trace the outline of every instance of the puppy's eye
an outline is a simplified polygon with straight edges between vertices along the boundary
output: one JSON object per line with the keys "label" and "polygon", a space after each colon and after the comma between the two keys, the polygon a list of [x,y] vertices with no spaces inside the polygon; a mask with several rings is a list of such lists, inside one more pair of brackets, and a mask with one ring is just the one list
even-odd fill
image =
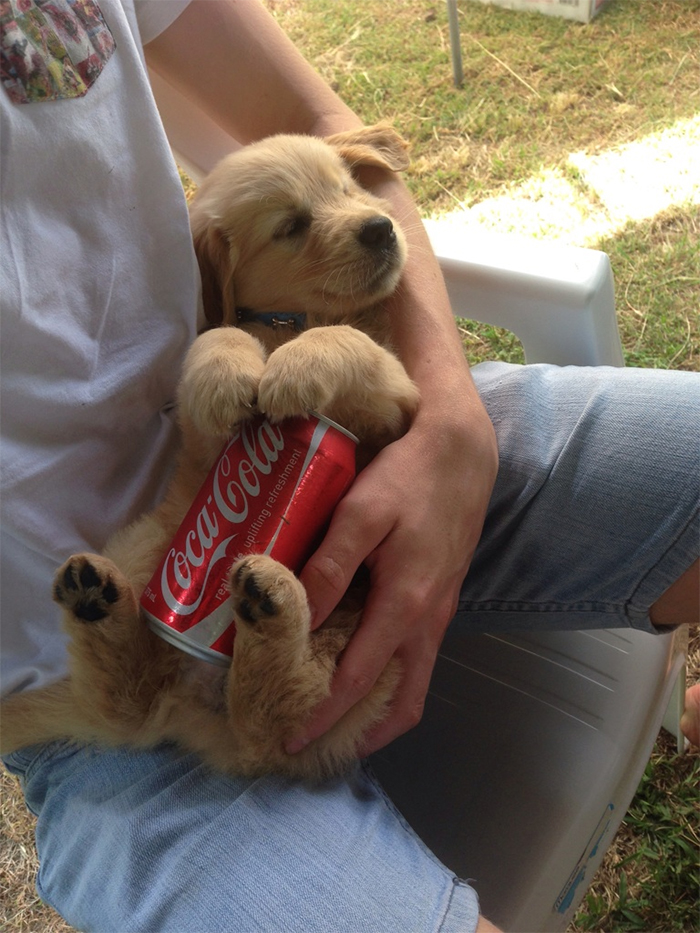
{"label": "puppy's eye", "polygon": [[297,214],[289,217],[280,225],[275,233],[275,239],[295,238],[301,235],[307,231],[311,224],[311,217],[306,214]]}

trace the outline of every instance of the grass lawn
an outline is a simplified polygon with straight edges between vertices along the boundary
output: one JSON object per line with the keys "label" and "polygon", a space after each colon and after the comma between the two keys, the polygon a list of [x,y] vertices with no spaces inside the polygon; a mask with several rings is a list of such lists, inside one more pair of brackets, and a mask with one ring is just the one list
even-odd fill
{"label": "grass lawn", "polygon": [[[424,215],[599,248],[609,253],[616,281],[619,322],[628,365],[700,370],[700,172],[689,153],[700,144],[700,0],[615,0],[588,26],[536,14],[515,13],[469,0],[459,2],[464,85],[453,85],[445,0],[264,0],[278,20],[336,90],[367,122],[389,118],[411,143],[413,163],[406,179]],[[573,924],[572,931],[698,931],[698,892],[700,754],[696,750],[680,758],[662,735],[628,815]],[[0,815],[0,928],[11,933],[66,933],[70,929],[34,895],[33,820],[26,815],[14,780],[2,772],[2,811]],[[521,359],[520,343],[506,332],[462,320],[465,351],[472,362],[488,358]],[[691,641],[690,675],[698,679],[700,640]],[[647,197],[660,192],[658,203]]]}

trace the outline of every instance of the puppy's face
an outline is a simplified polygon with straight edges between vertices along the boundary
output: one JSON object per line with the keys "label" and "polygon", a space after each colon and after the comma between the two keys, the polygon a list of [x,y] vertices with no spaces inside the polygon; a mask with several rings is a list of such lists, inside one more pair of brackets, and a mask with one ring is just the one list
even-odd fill
{"label": "puppy's face", "polygon": [[[344,134],[336,145],[312,137],[290,136],[274,137],[245,148],[222,162],[203,183],[192,207],[192,228],[202,271],[206,314],[215,323],[233,323],[235,306],[261,311],[314,312],[332,321],[335,316],[367,307],[390,294],[397,285],[407,253],[403,234],[384,203],[366,192],[352,177],[348,159],[372,160],[358,148],[344,144],[348,134]],[[388,157],[369,144],[375,164],[388,165]],[[218,296],[222,310],[210,308],[214,296]],[[403,143],[395,143],[403,154]]]}

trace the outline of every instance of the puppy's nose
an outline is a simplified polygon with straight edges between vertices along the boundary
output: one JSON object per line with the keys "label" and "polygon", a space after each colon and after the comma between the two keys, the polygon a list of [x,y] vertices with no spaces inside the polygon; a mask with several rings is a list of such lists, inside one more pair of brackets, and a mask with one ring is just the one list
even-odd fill
{"label": "puppy's nose", "polygon": [[364,222],[359,230],[358,239],[362,244],[371,248],[388,248],[392,246],[396,239],[392,222],[388,217],[382,216],[376,216]]}

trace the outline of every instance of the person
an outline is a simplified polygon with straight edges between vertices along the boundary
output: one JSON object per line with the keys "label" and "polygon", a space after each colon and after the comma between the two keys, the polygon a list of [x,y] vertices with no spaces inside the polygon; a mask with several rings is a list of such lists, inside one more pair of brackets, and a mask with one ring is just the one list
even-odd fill
{"label": "person", "polygon": [[[111,533],[154,504],[164,489],[174,451],[173,398],[179,363],[195,332],[198,278],[182,189],[150,88],[145,63],[243,144],[279,131],[329,135],[361,123],[320,79],[256,0],[15,0],[2,8],[2,380],[2,546],[3,692],[34,689],[66,674],[67,651],[50,598],[52,574],[70,552],[99,549]],[[389,201],[408,232],[410,259],[390,309],[397,350],[421,390],[421,407],[410,431],[362,472],[334,516],[329,533],[301,573],[319,626],[364,561],[373,584],[361,627],[341,660],[330,699],[317,711],[305,735],[288,737],[291,753],[322,732],[366,692],[389,656],[400,657],[405,673],[392,715],[371,735],[365,753],[379,748],[418,722],[440,641],[451,619],[475,631],[560,624],[572,605],[584,608],[588,627],[622,625],[648,629],[697,619],[697,497],[687,477],[698,474],[698,453],[677,424],[700,419],[697,376],[690,373],[576,370],[486,364],[470,374],[456,334],[445,287],[404,183],[377,170],[363,170],[362,182]],[[38,816],[39,894],[76,928],[103,931],[312,931],[492,930],[470,885],[452,875],[405,825],[365,767],[314,789],[272,776],[254,782],[211,773],[194,757],[167,746],[148,750],[106,749],[59,742],[6,755],[5,766],[21,776],[27,804]],[[556,515],[556,562],[532,550]],[[618,539],[621,514],[630,523],[629,534]]]}

